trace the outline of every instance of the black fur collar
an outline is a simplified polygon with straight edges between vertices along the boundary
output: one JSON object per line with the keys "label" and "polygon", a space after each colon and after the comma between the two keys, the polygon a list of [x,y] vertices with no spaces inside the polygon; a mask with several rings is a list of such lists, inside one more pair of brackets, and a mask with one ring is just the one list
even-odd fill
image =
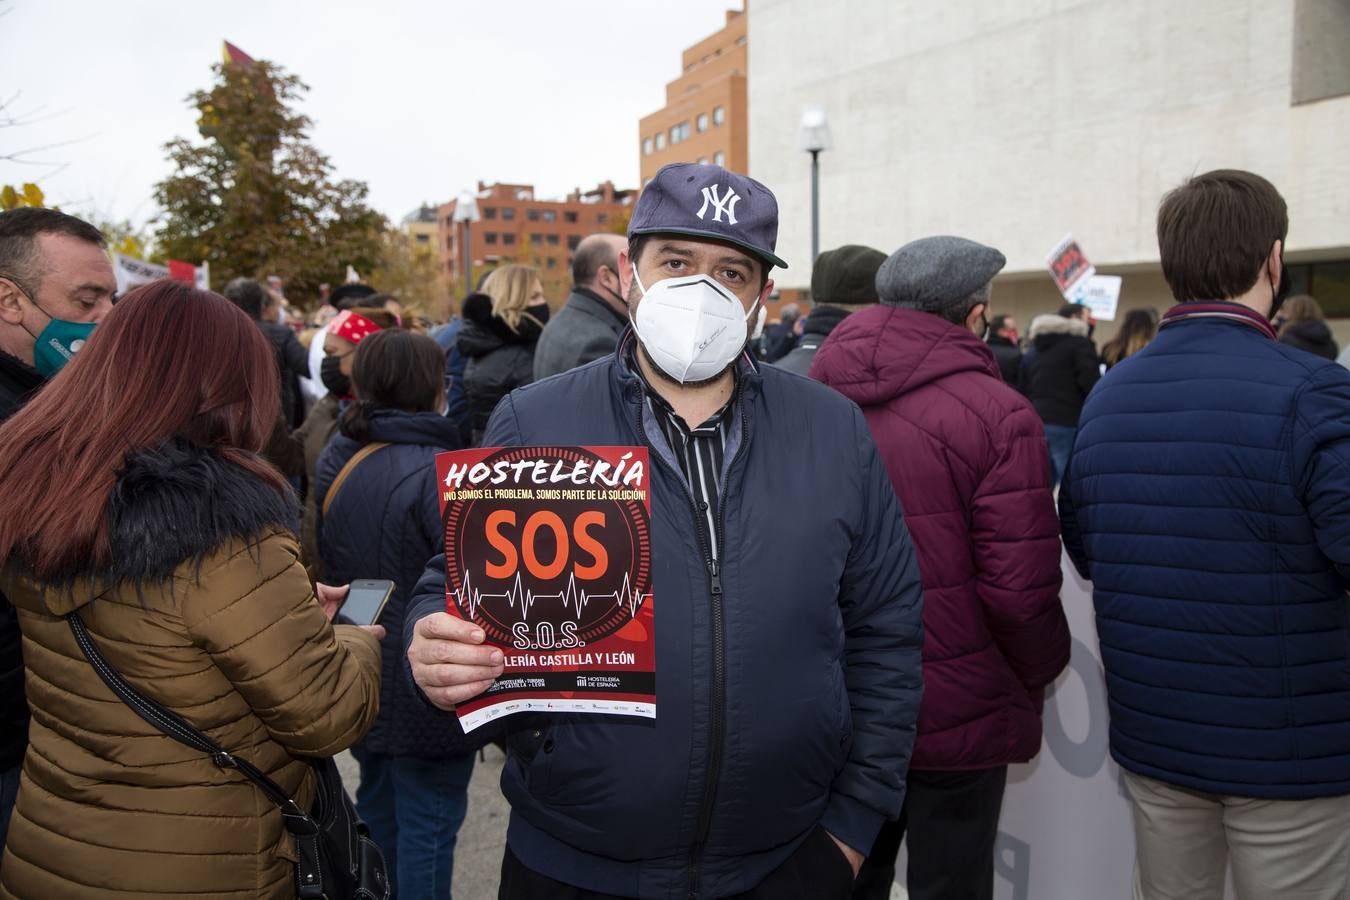
{"label": "black fur collar", "polygon": [[294,495],[282,496],[272,487],[208,449],[176,437],[157,448],[129,454],[110,497],[108,510],[114,578],[142,582],[166,579],[184,562],[202,559],[232,538],[254,539],[273,528],[291,531],[297,513]]}

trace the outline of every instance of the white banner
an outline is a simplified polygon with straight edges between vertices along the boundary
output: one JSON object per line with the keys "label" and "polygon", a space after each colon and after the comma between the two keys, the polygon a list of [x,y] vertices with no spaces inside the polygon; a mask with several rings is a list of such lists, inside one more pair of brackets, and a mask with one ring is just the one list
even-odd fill
{"label": "white banner", "polygon": [[1112,321],[1116,318],[1122,283],[1122,276],[1102,275],[1095,274],[1081,281],[1070,299],[1074,302],[1087,306],[1095,319],[1102,321]]}
{"label": "white banner", "polygon": [[168,267],[144,261],[120,254],[112,253],[118,293],[123,294],[137,287],[169,276]]}

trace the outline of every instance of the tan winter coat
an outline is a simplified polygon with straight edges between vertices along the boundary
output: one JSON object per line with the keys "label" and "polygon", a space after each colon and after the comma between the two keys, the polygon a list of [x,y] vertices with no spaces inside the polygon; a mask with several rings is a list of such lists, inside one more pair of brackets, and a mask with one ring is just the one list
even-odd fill
{"label": "tan winter coat", "polygon": [[[112,516],[118,573],[79,579],[72,588],[45,588],[11,569],[0,584],[19,612],[32,718],[29,747],[0,874],[0,896],[27,900],[153,897],[231,898],[294,897],[293,844],[275,808],[252,783],[156,731],[116,698],[85,661],[62,615],[77,609],[105,657],[140,691],[182,715],[230,751],[251,761],[289,791],[303,809],[313,801],[312,778],[302,756],[331,756],[358,741],[378,714],[379,644],[368,632],[329,623],[311,590],[294,537],[272,526],[259,529],[253,541],[232,535],[201,555],[190,554],[192,541],[219,536],[219,531],[276,517],[252,508],[267,503],[244,472],[200,450],[151,476],[189,482],[204,472],[218,479],[206,493],[178,492],[166,502],[154,483],[124,490],[134,508],[137,490],[159,501],[147,510],[207,505],[207,523],[160,522],[153,542],[130,524],[144,509]],[[142,597],[125,575],[149,575],[167,554],[181,559],[170,575],[145,583]]]}

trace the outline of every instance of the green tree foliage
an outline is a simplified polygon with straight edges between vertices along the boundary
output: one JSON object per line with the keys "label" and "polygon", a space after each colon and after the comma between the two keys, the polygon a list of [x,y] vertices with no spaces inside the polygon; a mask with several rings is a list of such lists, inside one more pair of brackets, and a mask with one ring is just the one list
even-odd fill
{"label": "green tree foliage", "polygon": [[197,263],[210,261],[213,286],[237,277],[282,276],[292,299],[308,306],[317,295],[319,283],[341,283],[347,265],[369,272],[382,261],[384,218],[366,205],[367,187],[363,182],[334,179],[331,162],[308,142],[309,118],[293,108],[308,88],[299,79],[269,62],[217,64],[213,69],[217,83],[209,90],[198,90],[186,99],[198,111],[198,143],[179,137],[164,146],[175,173],[156,185],[155,198],[163,211],[154,245],[160,256]]}
{"label": "green tree foliage", "polygon": [[367,281],[381,292],[393,294],[399,299],[406,315],[425,315],[436,321],[448,321],[450,294],[448,280],[441,272],[436,256],[414,245],[407,234],[391,227],[382,234],[381,261],[369,274]]}

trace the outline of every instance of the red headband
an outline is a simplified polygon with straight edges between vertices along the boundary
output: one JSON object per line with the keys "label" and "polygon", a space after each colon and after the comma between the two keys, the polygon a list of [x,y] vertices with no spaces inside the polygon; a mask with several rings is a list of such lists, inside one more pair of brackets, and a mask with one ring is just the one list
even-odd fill
{"label": "red headband", "polygon": [[345,309],[335,317],[330,324],[328,330],[330,334],[348,341],[355,345],[360,343],[363,339],[381,330],[381,327],[371,320],[361,315]]}

